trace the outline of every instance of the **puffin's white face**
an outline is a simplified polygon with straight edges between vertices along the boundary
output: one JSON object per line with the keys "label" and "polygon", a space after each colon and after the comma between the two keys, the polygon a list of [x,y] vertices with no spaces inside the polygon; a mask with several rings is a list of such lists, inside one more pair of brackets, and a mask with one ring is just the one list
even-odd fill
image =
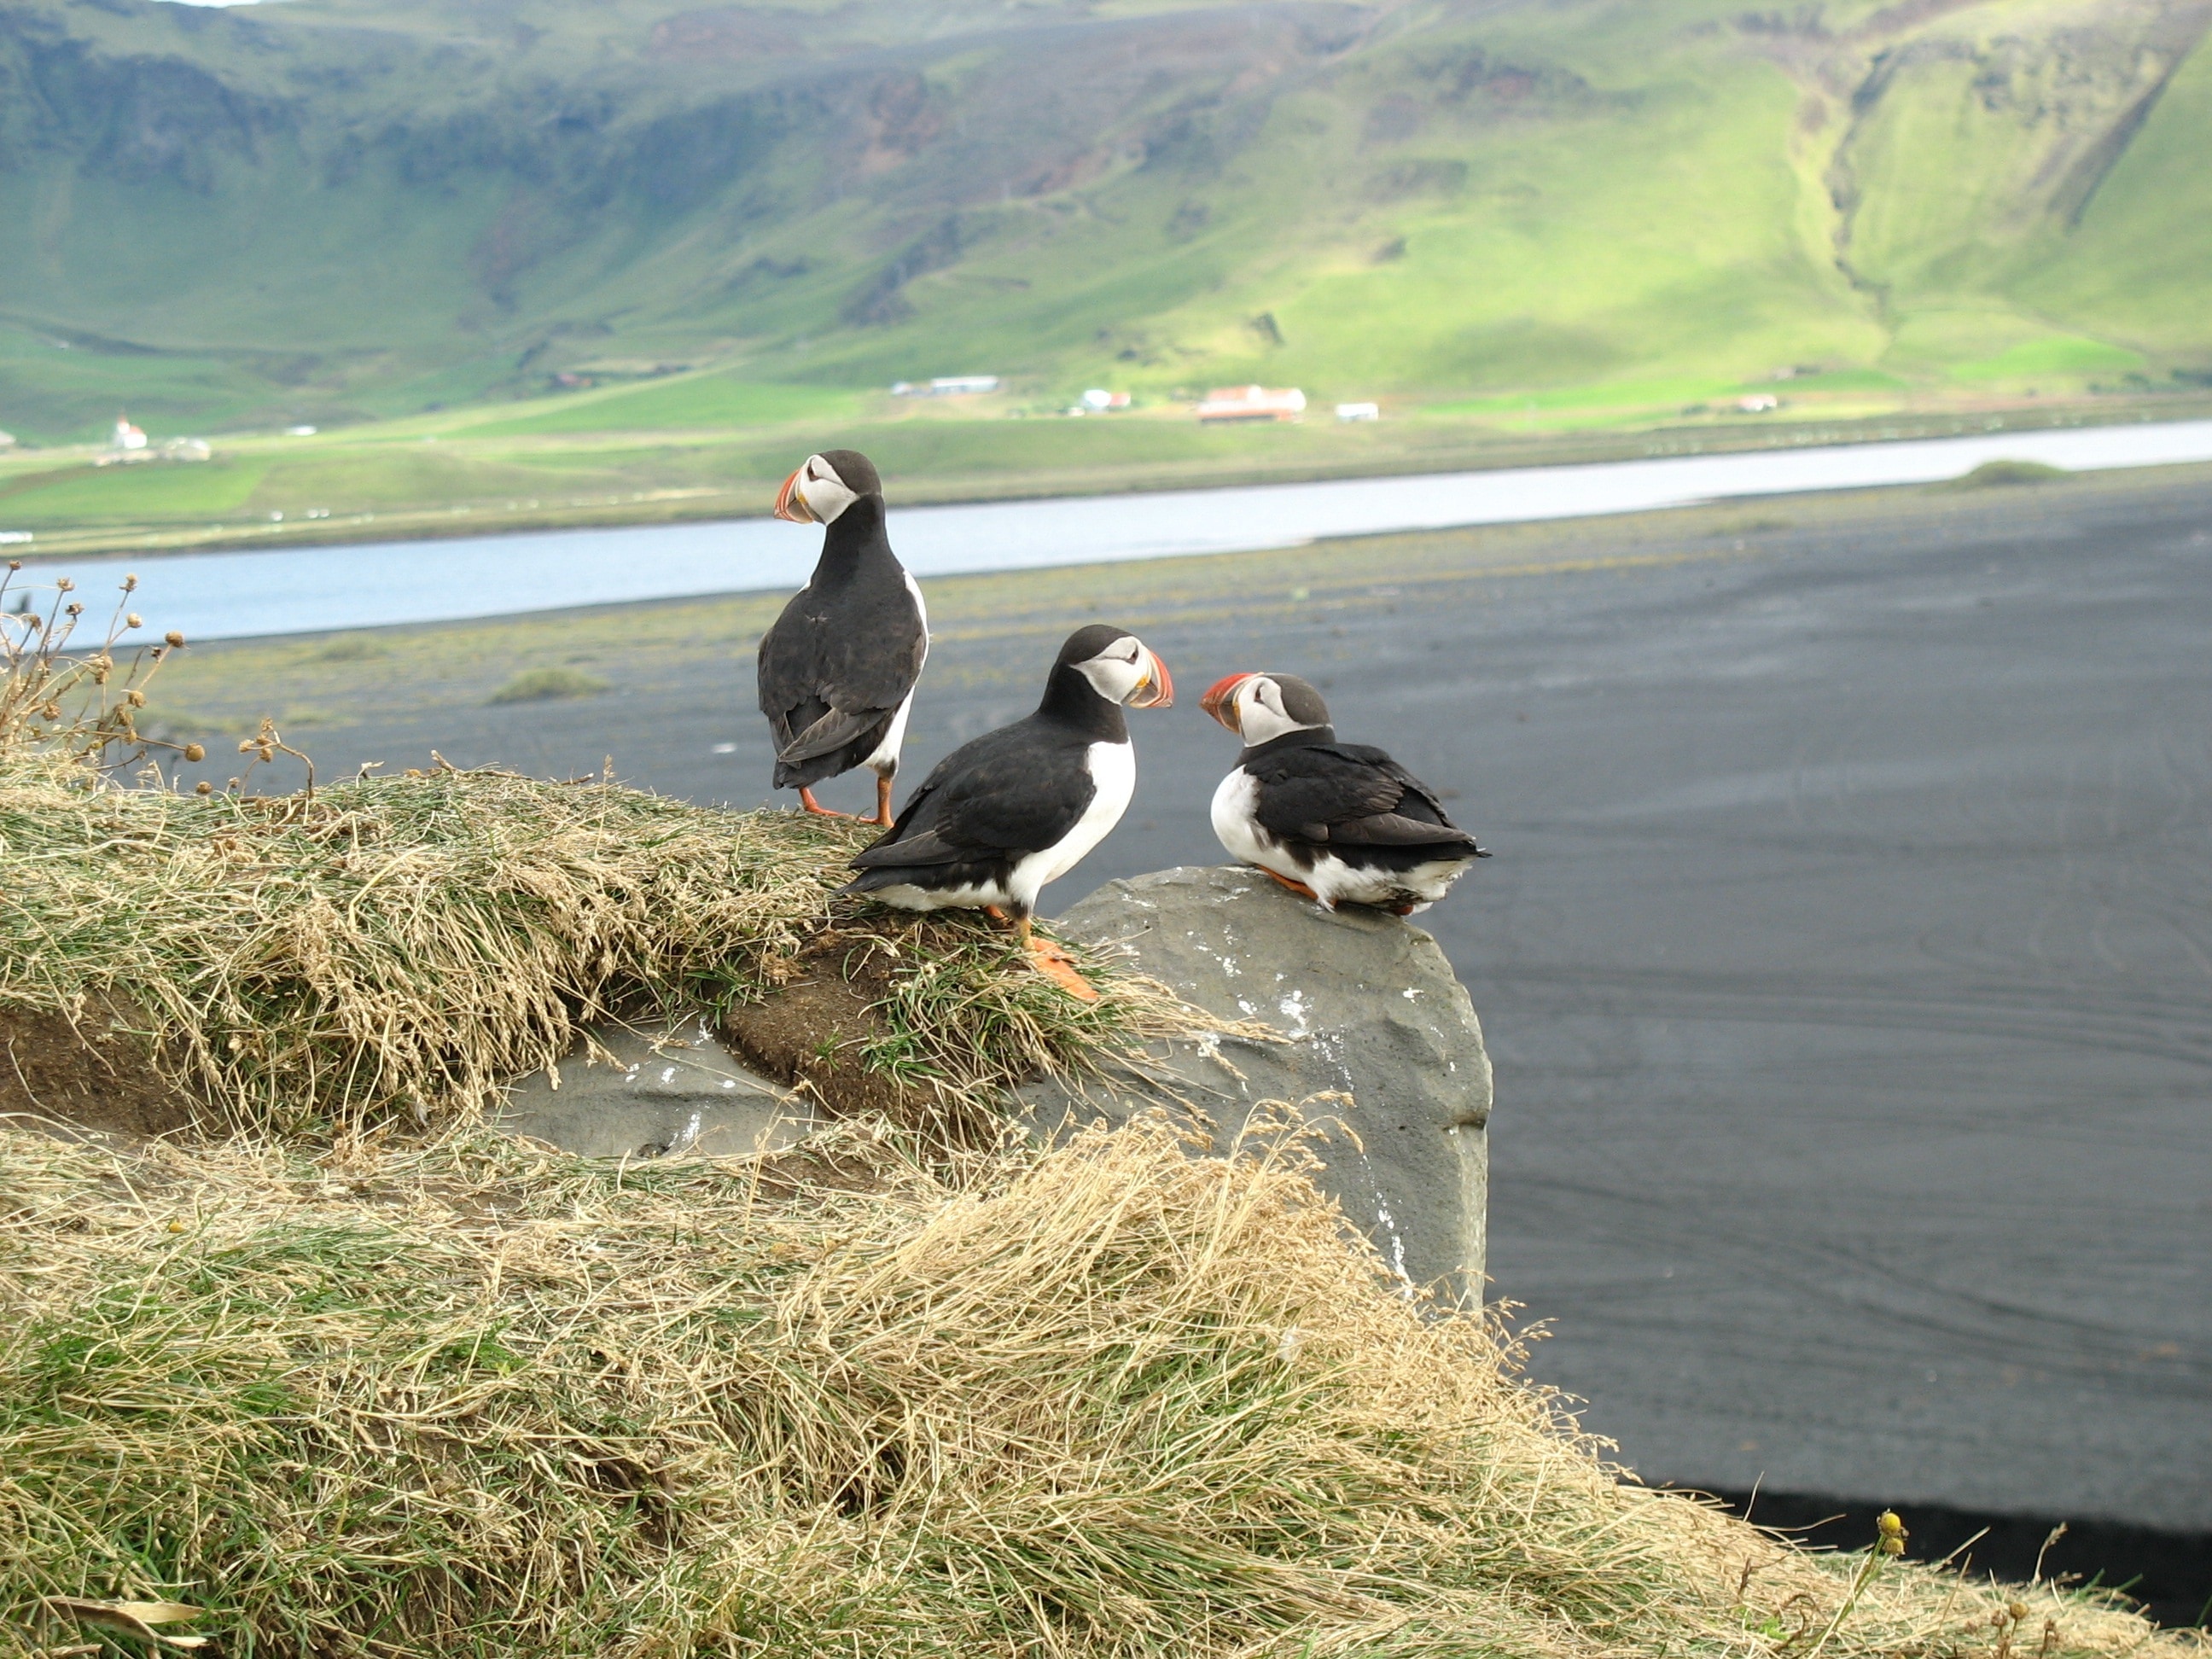
{"label": "puffin's white face", "polygon": [[1107,701],[1144,708],[1169,706],[1172,702],[1173,683],[1165,665],[1134,635],[1122,635],[1092,657],[1074,665]]}
{"label": "puffin's white face", "polygon": [[778,497],[774,516],[794,522],[831,523],[858,498],[857,492],[849,488],[822,455],[815,454],[785,481]]}
{"label": "puffin's white face", "polygon": [[[1282,688],[1268,675],[1254,673],[1240,677],[1228,690],[1228,710],[1222,710],[1209,692],[1208,712],[1238,732],[1248,747],[1256,747],[1295,731],[1317,729],[1318,722],[1299,720],[1285,709]],[[1233,719],[1224,719],[1224,713],[1233,714]]]}

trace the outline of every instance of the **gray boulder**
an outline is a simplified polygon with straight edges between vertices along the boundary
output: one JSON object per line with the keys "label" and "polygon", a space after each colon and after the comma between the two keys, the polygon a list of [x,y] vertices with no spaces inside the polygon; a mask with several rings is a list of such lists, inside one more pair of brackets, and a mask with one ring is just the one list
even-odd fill
{"label": "gray boulder", "polygon": [[[644,1159],[688,1153],[721,1156],[781,1150],[801,1139],[816,1121],[811,1103],[759,1077],[726,1050],[702,1014],[695,1013],[666,1026],[647,1030],[611,1024],[593,1027],[588,1041],[557,1066],[558,1081],[543,1073],[532,1073],[513,1085],[495,1126],[507,1133],[534,1138],[580,1156]],[[603,1057],[594,1065],[587,1052],[595,1043]]]}
{"label": "gray boulder", "polygon": [[1107,884],[1057,920],[1057,931],[1087,945],[1128,946],[1139,968],[1197,1006],[1226,1018],[1263,1021],[1289,1040],[1275,1043],[1221,1037],[1154,1046],[1166,1083],[1126,1078],[1033,1085],[1023,1091],[1029,1120],[1042,1133],[1073,1120],[1118,1121],[1160,1105],[1202,1116],[1219,1137],[1232,1134],[1262,1101],[1300,1105],[1309,1119],[1347,1129],[1319,1149],[1328,1167],[1320,1180],[1404,1280],[1457,1297],[1479,1297],[1483,1278],[1492,1071],[1473,1005],[1431,934],[1398,917],[1349,908],[1330,914],[1248,868],[1184,868]]}

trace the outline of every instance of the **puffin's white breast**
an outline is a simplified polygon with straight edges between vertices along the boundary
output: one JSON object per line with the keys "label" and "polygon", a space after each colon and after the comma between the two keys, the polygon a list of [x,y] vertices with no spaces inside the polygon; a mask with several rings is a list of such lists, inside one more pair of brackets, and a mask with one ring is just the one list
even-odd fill
{"label": "puffin's white breast", "polygon": [[1091,801],[1072,829],[1056,845],[1025,857],[1015,866],[1012,883],[1018,902],[1032,905],[1039,889],[1068,872],[1094,848],[1119,822],[1133,797],[1136,774],[1133,744],[1126,740],[1119,743],[1100,742],[1089,745],[1085,763],[1095,787]]}
{"label": "puffin's white breast", "polygon": [[[1256,822],[1259,781],[1240,764],[1225,775],[1217,788],[1211,806],[1211,823],[1218,841],[1234,858],[1269,868],[1269,854],[1276,851],[1271,840],[1265,838]],[[1284,872],[1295,875],[1294,869]]]}

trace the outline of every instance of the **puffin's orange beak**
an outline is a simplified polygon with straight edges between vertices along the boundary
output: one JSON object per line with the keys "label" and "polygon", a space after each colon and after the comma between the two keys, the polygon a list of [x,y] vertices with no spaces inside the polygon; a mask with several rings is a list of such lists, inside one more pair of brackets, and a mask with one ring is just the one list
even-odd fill
{"label": "puffin's orange beak", "polygon": [[1231,674],[1218,681],[1201,696],[1200,706],[1204,712],[1227,728],[1241,736],[1241,726],[1235,699],[1237,686],[1255,676],[1250,672]]}
{"label": "puffin's orange beak", "polygon": [[774,511],[775,518],[797,523],[811,523],[815,521],[798,489],[805,468],[802,465],[785,480],[780,489]]}
{"label": "puffin's orange beak", "polygon": [[1147,673],[1139,680],[1138,690],[1128,699],[1128,706],[1139,708],[1165,708],[1171,705],[1173,698],[1173,684],[1171,677],[1165,665],[1147,647],[1144,651]]}

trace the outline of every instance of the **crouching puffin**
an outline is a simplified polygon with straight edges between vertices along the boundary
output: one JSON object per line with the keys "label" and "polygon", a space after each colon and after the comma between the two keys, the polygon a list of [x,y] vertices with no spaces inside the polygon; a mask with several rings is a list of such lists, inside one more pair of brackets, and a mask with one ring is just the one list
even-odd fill
{"label": "crouching puffin", "polygon": [[885,529],[885,505],[877,471],[865,456],[848,449],[812,454],[782,484],[774,511],[778,519],[827,526],[817,567],[760,641],[757,675],[759,702],[776,742],[775,787],[797,787],[805,811],[838,817],[813,797],[812,785],[863,764],[877,773],[877,823],[890,825],[891,790],[915,688],[927,652],[927,617],[918,586],[891,551]]}
{"label": "crouching puffin", "polygon": [[940,762],[884,836],[852,860],[860,874],[842,890],[912,910],[979,907],[1014,925],[1036,965],[1085,1001],[1097,997],[1059,948],[1031,936],[1031,919],[1040,889],[1073,868],[1116,825],[1133,796],[1136,766],[1123,708],[1168,707],[1174,690],[1167,667],[1133,635],[1119,627],[1093,624],[1072,634],[1060,650],[1036,713],[968,743]]}
{"label": "crouching puffin", "polygon": [[1243,738],[1246,747],[1213,797],[1211,818],[1217,836],[1229,853],[1331,910],[1344,902],[1375,907],[1404,916],[1424,909],[1443,896],[1474,859],[1490,856],[1448,818],[1436,794],[1378,748],[1338,741],[1324,701],[1313,685],[1294,676],[1248,672],[1231,675],[1213,685],[1200,699],[1205,712]]}

